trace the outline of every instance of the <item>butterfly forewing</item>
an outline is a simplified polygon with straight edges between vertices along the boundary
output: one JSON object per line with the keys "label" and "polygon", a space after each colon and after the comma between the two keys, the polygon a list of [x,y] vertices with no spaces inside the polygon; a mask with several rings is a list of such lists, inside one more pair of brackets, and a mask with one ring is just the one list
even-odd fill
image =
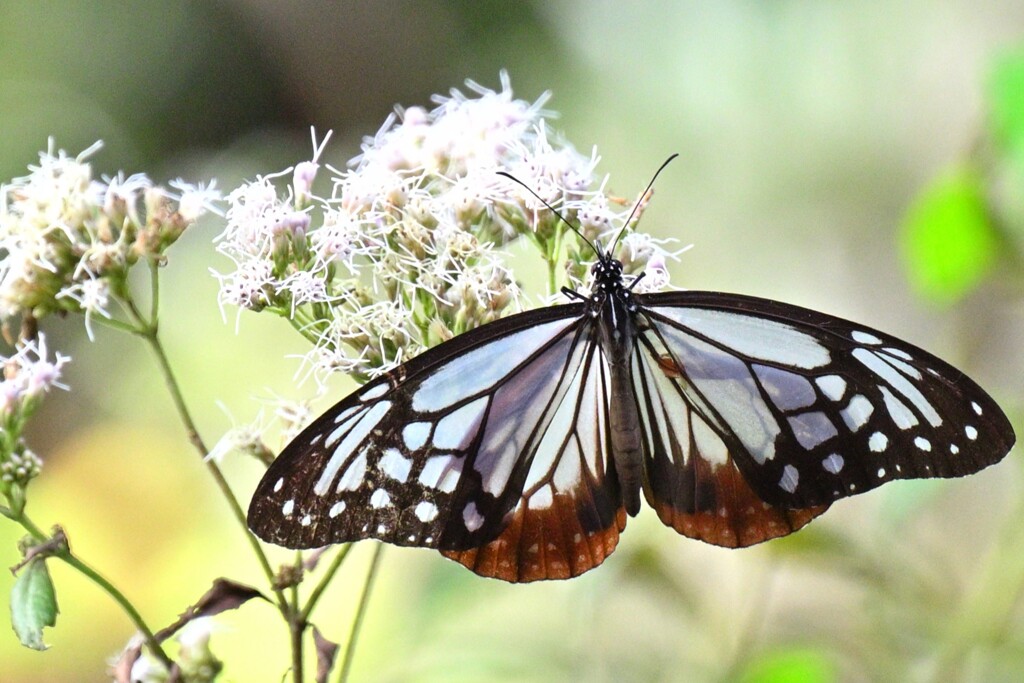
{"label": "butterfly forewing", "polygon": [[[1013,443],[1013,432],[1006,417],[987,394],[962,373],[923,350],[872,329],[817,312],[762,299],[730,294],[688,292],[646,296],[637,351],[645,357],[643,386],[666,386],[659,395],[676,404],[665,412],[689,416],[689,451],[703,454],[704,466],[721,475],[711,488],[736,490],[732,466],[764,504],[789,509],[809,509],[877,487],[890,479],[962,476],[1001,460]],[[685,513],[694,507],[676,491],[698,476],[680,444],[684,458],[675,460],[677,485],[658,481]],[[671,449],[653,448],[651,468],[663,472],[671,469],[664,462]],[[655,508],[666,503],[664,494],[652,496]],[[673,437],[682,444],[688,437],[685,431]],[[696,508],[710,508],[710,500]]]}

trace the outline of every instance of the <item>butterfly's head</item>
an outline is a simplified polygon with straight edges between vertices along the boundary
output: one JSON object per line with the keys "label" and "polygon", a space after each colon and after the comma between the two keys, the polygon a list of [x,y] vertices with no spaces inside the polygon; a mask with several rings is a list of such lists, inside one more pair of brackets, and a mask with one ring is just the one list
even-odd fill
{"label": "butterfly's head", "polygon": [[596,282],[611,280],[620,280],[623,272],[623,266],[621,262],[607,255],[603,255],[591,266],[591,272],[594,277]]}
{"label": "butterfly's head", "polygon": [[592,265],[591,270],[594,280],[592,291],[592,296],[600,296],[623,290],[622,278],[623,274],[623,266],[620,261],[603,253],[598,260]]}

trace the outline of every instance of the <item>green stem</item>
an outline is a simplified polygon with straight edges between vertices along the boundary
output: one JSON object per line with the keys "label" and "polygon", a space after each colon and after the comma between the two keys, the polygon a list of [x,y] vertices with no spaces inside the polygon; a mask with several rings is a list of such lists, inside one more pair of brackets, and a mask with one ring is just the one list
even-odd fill
{"label": "green stem", "polygon": [[564,230],[556,231],[553,248],[547,256],[548,270],[548,296],[556,294],[557,281],[556,277],[558,260],[561,249],[562,239],[565,234]]}
{"label": "green stem", "polygon": [[354,543],[347,543],[337,553],[321,579],[310,595],[304,608],[301,613],[304,620],[308,620],[321,596],[328,585],[353,547]]}
{"label": "green stem", "polygon": [[209,453],[198,431],[185,403],[177,381],[158,336],[155,326],[148,326],[140,333],[150,346],[154,353],[175,407],[184,426],[189,440],[203,459],[207,468],[228,504],[234,517],[243,530],[245,536],[249,542],[268,582],[272,587],[277,597],[279,608],[287,611],[287,602],[281,589],[274,586],[274,572],[257,538],[248,531],[245,513],[216,462],[207,457]]}
{"label": "green stem", "polygon": [[383,551],[384,545],[378,542],[374,552],[364,585],[363,590],[346,647],[345,653],[339,677],[339,683],[347,683],[355,651],[355,648],[368,604],[372,587]]}
{"label": "green stem", "polygon": [[[81,573],[104,591],[119,604],[138,630],[142,635],[150,651],[161,663],[167,671],[171,670],[174,664],[148,626],[141,615],[127,597],[108,580],[98,572],[76,556],[68,548],[54,555]],[[20,524],[36,539],[44,542],[50,539],[27,515],[23,514],[14,519]]]}
{"label": "green stem", "polygon": [[[208,458],[209,452],[198,432],[158,335],[158,324],[155,318],[147,321],[130,297],[126,295],[123,305],[135,325],[133,332],[144,339],[153,351],[178,415],[184,426],[188,439],[198,452],[240,526],[254,553],[268,582],[275,594],[279,609],[286,615],[289,609],[287,601],[281,588],[275,586],[274,572],[257,538],[249,532],[244,512],[217,463]],[[158,312],[159,280],[157,268],[154,263],[151,267],[152,304],[150,309],[154,314]]]}
{"label": "green stem", "polygon": [[160,289],[159,282],[159,266],[156,259],[149,259],[150,273],[150,291],[151,295],[150,310],[150,321],[157,321],[159,308],[159,293]]}
{"label": "green stem", "polygon": [[[290,638],[290,647],[292,659],[292,676],[294,683],[302,683],[304,678],[303,655],[303,635],[307,626],[307,623],[299,608],[299,601],[298,584],[291,586],[291,600],[287,616]],[[299,561],[301,564],[301,555]]]}

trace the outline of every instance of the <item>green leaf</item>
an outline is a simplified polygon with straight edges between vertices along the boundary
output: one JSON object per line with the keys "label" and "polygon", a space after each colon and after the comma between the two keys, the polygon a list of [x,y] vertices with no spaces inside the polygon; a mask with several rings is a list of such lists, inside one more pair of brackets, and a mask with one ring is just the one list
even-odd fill
{"label": "green leaf", "polygon": [[1006,148],[1024,148],[1024,49],[1019,48],[1001,55],[994,63],[986,85],[990,123],[996,141]]}
{"label": "green leaf", "polygon": [[953,303],[971,291],[989,273],[997,254],[997,237],[989,221],[982,183],[977,173],[970,168],[961,167],[951,169],[937,177],[921,193],[912,204],[902,226],[902,251],[911,284],[924,297],[943,304]]}
{"label": "green leaf", "polygon": [[20,641],[24,646],[38,650],[44,650],[48,647],[43,642],[43,628],[47,626],[55,626],[58,610],[54,588],[44,558],[35,558],[22,568],[12,589],[10,606],[12,626]]}
{"label": "green leaf", "polygon": [[741,679],[742,683],[831,683],[839,679],[834,661],[827,653],[807,647],[794,647],[789,649],[774,651],[754,660],[748,667]]}

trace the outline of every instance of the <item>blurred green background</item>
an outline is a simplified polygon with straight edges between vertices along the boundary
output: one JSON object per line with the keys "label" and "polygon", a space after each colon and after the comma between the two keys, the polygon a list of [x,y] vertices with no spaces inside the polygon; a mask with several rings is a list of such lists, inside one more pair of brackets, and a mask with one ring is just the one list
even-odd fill
{"label": "blurred green background", "polygon": [[[157,180],[217,178],[222,189],[309,157],[309,125],[336,130],[327,158],[340,167],[397,104],[420,105],[469,78],[497,88],[499,68],[508,68],[517,95],[531,101],[550,88],[558,127],[581,151],[596,145],[615,194],[633,196],[670,152],[682,154],[661,178],[642,229],[697,245],[674,266],[675,285],[743,292],[816,308],[874,326],[921,345],[972,374],[1021,426],[1024,328],[1020,249],[1024,241],[1024,3],[1019,1],[799,2],[398,2],[146,2],[0,2],[0,179],[21,175],[50,135],[72,154],[101,138],[107,145],[93,164],[104,173],[144,171]],[[836,505],[828,514],[794,537],[742,551],[721,550],[679,537],[647,511],[631,522],[619,549],[601,568],[573,581],[515,587],[478,578],[428,550],[388,549],[352,674],[363,681],[699,681],[1024,680],[1024,498],[1018,454],[968,480],[898,483]],[[64,524],[74,549],[124,589],[154,627],[168,623],[221,575],[262,586],[252,555],[183,435],[147,349],[105,329],[89,344],[80,320],[46,321],[54,345],[71,354],[70,393],[52,394],[29,437],[47,465],[29,493],[36,522]],[[218,221],[209,219],[174,247],[165,274],[162,332],[204,437],[213,444],[232,422],[250,422],[265,397],[306,395],[292,380],[305,343],[279,319],[244,313],[236,337],[233,310],[222,321],[209,268],[229,267],[211,248]],[[26,650],[0,628],[0,680],[20,682],[104,680],[106,664],[131,635],[131,625],[103,594],[60,563],[51,563],[62,612],[45,653]],[[228,665],[224,681],[279,681],[287,666],[286,631],[269,605],[252,603],[219,618],[212,648]],[[344,641],[371,547],[357,548],[320,608],[318,624],[328,639]],[[261,473],[254,460],[233,456],[224,467],[245,501]],[[0,564],[16,564],[18,531],[0,523]],[[0,592],[9,593],[13,578],[0,571]],[[353,388],[339,377],[333,398]]]}

